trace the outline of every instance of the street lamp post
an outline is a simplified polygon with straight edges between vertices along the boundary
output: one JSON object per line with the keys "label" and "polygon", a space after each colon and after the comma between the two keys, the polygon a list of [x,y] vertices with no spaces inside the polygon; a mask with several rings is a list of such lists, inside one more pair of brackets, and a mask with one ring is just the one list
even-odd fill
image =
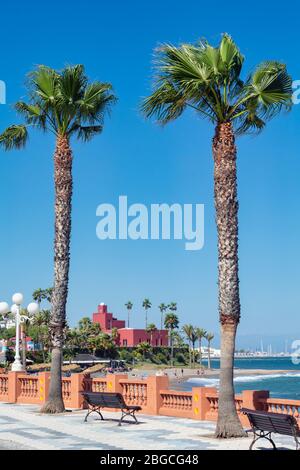
{"label": "street lamp post", "polygon": [[[15,359],[12,365],[12,371],[24,371],[26,364],[22,364],[20,356],[20,323],[25,321],[28,317],[20,314],[21,307],[23,300],[23,295],[20,293],[15,293],[12,297],[13,304],[10,310],[7,302],[0,302],[0,315],[6,315],[10,311],[14,314],[15,318],[16,331],[15,352]],[[27,308],[28,313],[31,315],[35,315],[39,310],[38,304],[34,303],[30,303]]]}

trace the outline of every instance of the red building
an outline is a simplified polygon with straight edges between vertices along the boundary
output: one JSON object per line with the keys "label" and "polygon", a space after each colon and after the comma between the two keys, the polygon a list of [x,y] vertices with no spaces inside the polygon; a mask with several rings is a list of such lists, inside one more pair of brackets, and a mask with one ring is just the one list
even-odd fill
{"label": "red building", "polygon": [[117,327],[118,331],[117,345],[132,347],[137,345],[142,342],[147,342],[153,346],[168,346],[168,330],[157,330],[150,335],[145,329],[140,329],[126,328],[125,320],[119,320],[112,315],[114,314],[107,312],[107,305],[103,304],[100,304],[96,313],[93,313],[93,323],[99,323],[103,332],[110,334],[112,329]]}

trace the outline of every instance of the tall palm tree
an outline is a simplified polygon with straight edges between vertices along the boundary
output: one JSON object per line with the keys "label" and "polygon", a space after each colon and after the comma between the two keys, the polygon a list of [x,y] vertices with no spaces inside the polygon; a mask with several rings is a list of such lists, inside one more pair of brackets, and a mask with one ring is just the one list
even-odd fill
{"label": "tall palm tree", "polygon": [[171,358],[170,362],[172,367],[173,365],[173,352],[174,346],[173,337],[172,333],[173,333],[175,329],[177,329],[179,325],[179,321],[178,317],[175,313],[171,312],[166,314],[165,319],[165,326],[169,331],[169,337],[171,352]]}
{"label": "tall palm tree", "polygon": [[160,346],[162,346],[162,332],[164,325],[164,315],[168,307],[166,304],[162,303],[158,306],[158,307],[160,311],[161,317],[160,330],[159,332]]}
{"label": "tall palm tree", "polygon": [[211,349],[211,342],[214,338],[214,335],[211,333],[206,333],[205,337],[208,343],[208,369],[211,369],[211,359],[210,355]]}
{"label": "tall palm tree", "polygon": [[61,386],[62,351],[64,340],[64,330],[66,323],[66,307],[68,288],[70,248],[72,190],[73,186],[71,137],[87,141],[102,131],[104,114],[111,104],[115,102],[115,98],[111,91],[111,84],[97,82],[89,83],[83,65],[69,66],[60,71],[41,65],[29,75],[27,83],[28,91],[28,102],[19,101],[16,105],[16,109],[24,118],[26,124],[9,126],[0,136],[0,144],[7,150],[24,147],[28,139],[29,129],[33,127],[43,131],[49,131],[54,134],[56,141],[56,146],[54,158],[55,198],[55,231],[54,254],[54,289],[51,297],[52,305],[52,313],[50,326],[52,338],[52,349],[51,380],[48,400],[41,411],[55,413],[64,411]]}
{"label": "tall palm tree", "polygon": [[168,307],[169,306],[163,303],[161,303],[158,307],[160,311],[161,315],[161,330],[163,330],[164,324],[164,314]]}
{"label": "tall palm tree", "polygon": [[240,307],[238,265],[238,211],[235,137],[239,134],[261,131],[268,120],[284,109],[289,109],[291,105],[292,81],[286,70],[285,65],[275,61],[262,62],[244,81],[241,76],[244,59],[235,43],[228,34],[224,34],[218,46],[213,48],[207,41],[200,41],[197,45],[185,44],[178,47],[171,45],[164,45],[158,50],[155,91],[143,101],[142,110],[146,117],[156,116],[161,124],[167,124],[180,116],[186,108],[194,110],[198,116],[209,120],[215,127],[213,144],[216,221],[218,233],[219,297],[219,314],[221,326],[221,365],[218,421],[216,431],[216,437],[236,437],[245,435],[237,415],[234,399],[233,372],[233,362],[236,332],[240,317]]}
{"label": "tall palm tree", "polygon": [[191,337],[192,352],[193,368],[195,368],[195,361],[196,355],[195,350],[195,346],[198,339],[198,337],[195,328],[193,327],[192,329],[190,339]]}
{"label": "tall palm tree", "polygon": [[191,346],[191,339],[193,330],[193,326],[190,324],[185,324],[182,328],[183,332],[185,335],[188,341],[189,351],[189,366],[191,369],[192,365],[192,361]]}
{"label": "tall palm tree", "polygon": [[148,311],[152,306],[152,305],[151,301],[147,298],[146,297],[143,301],[142,305],[145,311],[145,328],[147,328],[148,320]]}
{"label": "tall palm tree", "polygon": [[127,328],[129,328],[130,322],[130,313],[133,307],[133,303],[131,301],[127,301],[129,302],[125,303],[125,307],[127,308],[128,318],[127,324]]}
{"label": "tall palm tree", "polygon": [[149,325],[148,323],[146,330],[148,334],[149,332],[150,336],[150,343],[152,347],[153,333],[157,331],[157,328],[155,324],[154,323],[150,323]]}
{"label": "tall palm tree", "polygon": [[42,347],[43,360],[45,361],[44,352],[44,348],[42,344],[41,337],[41,332],[42,328],[44,325],[44,316],[42,311],[39,311],[39,312],[35,314],[32,320],[32,324],[37,327],[37,342],[40,348],[41,345]]}
{"label": "tall palm tree", "polygon": [[201,349],[202,345],[202,339],[206,337],[207,331],[202,328],[196,328],[195,331],[196,335],[198,339],[199,349],[199,362],[201,368],[202,366],[202,353]]}
{"label": "tall palm tree", "polygon": [[32,325],[37,327],[37,342],[41,348],[43,357],[43,362],[45,362],[45,345],[48,345],[49,341],[49,332],[50,316],[50,311],[48,310],[40,310],[39,312],[34,315],[31,319],[31,321]]}

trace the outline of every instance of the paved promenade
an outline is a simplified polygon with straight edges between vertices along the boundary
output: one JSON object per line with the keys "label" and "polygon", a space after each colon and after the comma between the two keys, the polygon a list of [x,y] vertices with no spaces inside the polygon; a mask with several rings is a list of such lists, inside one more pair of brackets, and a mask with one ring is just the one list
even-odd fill
{"label": "paved promenade", "polygon": [[[226,449],[248,449],[251,439],[223,440],[214,439],[213,434],[215,427],[215,423],[197,421],[172,417],[139,415],[140,424],[136,425],[125,424],[119,427],[116,420],[121,413],[103,412],[108,421],[100,421],[95,413],[90,416],[88,423],[83,423],[85,411],[79,411],[67,412],[62,415],[41,415],[37,406],[33,405],[20,405],[0,403],[0,449],[29,449],[53,450],[60,449],[77,450],[81,449],[110,450],[138,449],[143,450],[196,450],[207,449],[211,450]],[[291,438],[283,436],[275,436],[275,441],[279,448],[294,448],[294,444]],[[268,441],[261,441],[264,446],[268,447]]]}

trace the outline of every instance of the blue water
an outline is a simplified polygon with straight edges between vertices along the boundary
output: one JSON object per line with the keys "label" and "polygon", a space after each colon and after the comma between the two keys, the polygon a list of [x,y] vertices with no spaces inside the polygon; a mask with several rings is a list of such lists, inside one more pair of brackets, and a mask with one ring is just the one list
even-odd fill
{"label": "blue water", "polygon": [[[295,365],[290,358],[249,358],[245,359],[235,359],[235,367],[241,369],[249,369],[249,375],[236,377],[234,381],[236,394],[244,390],[270,390],[270,397],[277,397],[291,399],[300,399],[300,365]],[[212,378],[194,378],[182,383],[183,390],[190,390],[194,386],[214,386],[218,387],[219,379],[211,377]],[[260,376],[250,371],[254,369],[272,370],[274,373],[267,376]],[[211,363],[212,368],[218,369],[220,365],[219,360],[212,360]]]}

